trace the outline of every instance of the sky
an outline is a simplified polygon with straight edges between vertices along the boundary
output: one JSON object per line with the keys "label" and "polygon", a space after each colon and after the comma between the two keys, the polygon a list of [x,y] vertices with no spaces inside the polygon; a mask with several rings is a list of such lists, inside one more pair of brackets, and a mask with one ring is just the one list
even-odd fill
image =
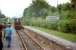
{"label": "sky", "polygon": [[[5,14],[5,16],[10,17],[21,17],[23,14],[24,9],[31,5],[32,1],[33,0],[0,0],[0,9],[3,14]],[[48,4],[56,7],[58,3],[59,4],[65,3],[70,1],[68,0],[45,0],[49,3]]]}

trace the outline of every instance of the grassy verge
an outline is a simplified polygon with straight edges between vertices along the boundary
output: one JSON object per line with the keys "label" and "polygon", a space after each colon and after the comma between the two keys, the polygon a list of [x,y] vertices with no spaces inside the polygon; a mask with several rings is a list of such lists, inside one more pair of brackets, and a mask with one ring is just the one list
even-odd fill
{"label": "grassy verge", "polygon": [[39,27],[33,27],[35,28],[48,33],[59,37],[73,42],[76,42],[76,34],[69,33],[65,33],[61,32],[48,29]]}

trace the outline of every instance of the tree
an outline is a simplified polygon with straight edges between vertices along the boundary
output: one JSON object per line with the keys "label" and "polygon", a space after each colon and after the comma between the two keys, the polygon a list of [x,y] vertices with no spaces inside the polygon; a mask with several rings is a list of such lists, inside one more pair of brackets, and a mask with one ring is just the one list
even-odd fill
{"label": "tree", "polygon": [[4,23],[8,20],[6,20],[6,16],[5,15],[1,13],[1,10],[0,13],[0,24]]}
{"label": "tree", "polygon": [[[60,20],[58,25],[60,26],[58,26],[59,30],[60,30],[64,32],[69,32],[76,33],[76,23],[75,25],[76,21],[76,6],[75,8],[76,4],[76,1],[74,0],[72,0],[71,3],[69,3],[58,5],[59,12],[61,16],[61,20]],[[74,3],[74,1],[75,1],[75,2]]]}
{"label": "tree", "polygon": [[0,12],[0,18],[5,18],[5,15],[1,13],[1,10]]}
{"label": "tree", "polygon": [[54,14],[56,12],[56,8],[52,6],[51,6],[44,0],[32,0],[32,2],[31,6],[30,6],[24,10],[23,16],[29,17],[27,16],[32,17],[41,17],[45,18],[47,16],[51,14]]}

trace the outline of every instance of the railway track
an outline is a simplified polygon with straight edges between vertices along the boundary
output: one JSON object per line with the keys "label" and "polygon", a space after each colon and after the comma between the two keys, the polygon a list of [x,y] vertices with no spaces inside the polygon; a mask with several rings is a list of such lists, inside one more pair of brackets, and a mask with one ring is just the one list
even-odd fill
{"label": "railway track", "polygon": [[[56,43],[56,40],[51,40],[45,36],[38,34],[38,33],[26,28],[22,27],[20,20],[19,18],[17,23],[17,18],[14,23],[16,31],[18,35],[21,42],[22,42],[22,47],[23,45],[24,50],[72,50],[72,48],[61,44],[60,43]],[[51,37],[51,39],[52,39],[52,38]]]}
{"label": "railway track", "polygon": [[42,45],[43,50],[72,50],[72,49],[64,47],[64,46],[58,44],[53,41],[49,40],[46,38],[40,35],[35,32],[31,31],[27,29],[24,29],[24,31],[22,30],[24,32],[31,38],[35,40],[36,42],[37,40],[37,42],[41,47]]}
{"label": "railway track", "polygon": [[51,41],[44,37],[37,34],[36,33],[26,29],[22,30],[17,30],[17,33],[19,37],[21,40],[24,50],[70,50],[72,49],[68,49],[63,46],[59,45],[52,41]]}
{"label": "railway track", "polygon": [[24,50],[45,50],[41,47],[43,46],[39,46],[41,45],[35,40],[29,36],[23,31],[18,30],[20,31],[18,31],[17,29],[17,33],[19,37],[21,40]]}
{"label": "railway track", "polygon": [[23,38],[19,33],[17,30],[18,37],[20,40],[22,44],[21,48],[23,48],[23,50],[27,50],[26,43],[25,43]]}

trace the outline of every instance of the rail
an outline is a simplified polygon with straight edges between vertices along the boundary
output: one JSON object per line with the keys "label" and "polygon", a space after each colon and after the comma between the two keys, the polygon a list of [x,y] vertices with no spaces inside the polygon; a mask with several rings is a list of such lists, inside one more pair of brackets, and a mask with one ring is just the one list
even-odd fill
{"label": "rail", "polygon": [[[73,46],[72,43],[63,39],[60,39],[60,41],[58,37],[54,37],[49,35],[44,32],[40,32],[39,30],[36,30],[30,27],[25,27],[24,31],[26,32],[31,36],[34,38],[36,38],[34,39],[40,43],[40,45],[42,45],[46,43],[47,45],[45,48],[49,48],[47,46],[50,46],[51,49],[48,50],[76,50],[76,47]],[[40,40],[42,41],[38,41],[38,39]],[[30,35],[30,34],[31,34],[32,35]],[[44,43],[41,43],[42,42]],[[48,49],[46,49],[46,50],[47,50]]]}
{"label": "rail", "polygon": [[35,39],[26,34],[24,31],[17,31],[18,34],[21,39],[24,49],[25,50],[25,49],[28,50],[36,50],[34,49],[39,50],[44,50]]}

